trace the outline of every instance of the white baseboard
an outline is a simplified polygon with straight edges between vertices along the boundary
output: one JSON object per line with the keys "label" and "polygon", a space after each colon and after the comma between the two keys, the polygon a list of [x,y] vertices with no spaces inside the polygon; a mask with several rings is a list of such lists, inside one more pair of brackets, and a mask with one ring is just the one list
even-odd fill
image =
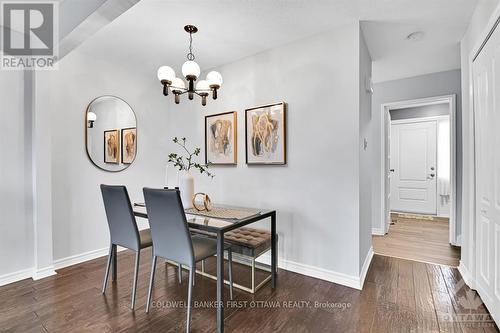
{"label": "white baseboard", "polygon": [[[39,280],[57,274],[56,270],[81,263],[108,255],[109,251],[109,248],[104,248],[87,252],[56,260],[55,260],[53,265],[37,270],[30,268],[7,274],[0,276],[0,286],[1,286],[20,281],[31,277],[34,280]],[[118,246],[117,252],[120,252],[127,249]]]}
{"label": "white baseboard", "polygon": [[470,288],[475,290],[476,289],[475,285],[475,281],[469,269],[464,265],[462,260],[460,260],[459,264],[458,269],[463,278],[465,282]]}
{"label": "white baseboard", "polygon": [[[103,248],[86,252],[79,254],[59,259],[54,261],[54,265],[55,269],[59,269],[67,267],[88,261],[101,257],[109,255],[109,247],[105,247],[107,248]],[[126,248],[119,246],[118,245],[117,250],[119,252],[126,250]]]}
{"label": "white baseboard", "polygon": [[29,269],[25,269],[10,273],[0,276],[0,286],[2,286],[19,281],[26,279],[31,278],[33,274],[33,268],[27,268]]}
{"label": "white baseboard", "polygon": [[32,279],[36,281],[47,277],[52,276],[57,274],[55,270],[54,265],[51,265],[41,269],[35,269],[33,270]]}
{"label": "white baseboard", "polygon": [[[371,247],[366,257],[359,277],[325,269],[280,258],[278,261],[278,267],[282,269],[303,275],[316,278],[360,290],[362,289],[365,277],[374,253]],[[256,261],[270,266],[271,259],[270,254],[266,253],[258,258]]]}
{"label": "white baseboard", "polygon": [[[361,290],[371,261],[373,257],[373,249],[370,248],[363,265],[359,277],[296,262],[280,258],[278,261],[278,267],[285,270],[339,284],[356,289]],[[59,259],[54,261],[54,265],[34,272],[32,268],[0,276],[0,286],[31,277],[35,280],[50,276],[56,274],[55,270],[78,264],[104,256],[108,254],[109,248],[103,248]],[[259,257],[256,261],[269,265],[271,261],[270,254],[268,253]],[[126,249],[118,247],[118,251],[122,251]]]}
{"label": "white baseboard", "polygon": [[372,260],[374,255],[373,247],[370,247],[370,248],[365,258],[365,260],[361,269],[360,276],[360,288],[358,289],[362,289],[364,284],[365,279],[367,274]]}
{"label": "white baseboard", "polygon": [[91,251],[90,251],[60,259],[54,261],[54,265],[55,269],[59,269],[74,265],[108,255],[109,251],[109,248],[103,248]]}
{"label": "white baseboard", "polygon": [[385,230],[381,229],[382,228],[377,228],[373,227],[372,230],[372,235],[376,235],[383,236],[385,235]]}

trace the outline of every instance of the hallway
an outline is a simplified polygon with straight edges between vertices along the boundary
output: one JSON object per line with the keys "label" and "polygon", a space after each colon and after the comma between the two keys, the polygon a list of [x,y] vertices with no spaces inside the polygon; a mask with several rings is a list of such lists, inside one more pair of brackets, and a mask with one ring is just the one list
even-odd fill
{"label": "hallway", "polygon": [[448,220],[444,218],[429,217],[423,218],[409,214],[402,214],[392,213],[389,233],[383,236],[373,236],[373,244],[374,252],[381,255],[429,263],[458,267],[460,256],[460,248],[449,245],[449,231]]}

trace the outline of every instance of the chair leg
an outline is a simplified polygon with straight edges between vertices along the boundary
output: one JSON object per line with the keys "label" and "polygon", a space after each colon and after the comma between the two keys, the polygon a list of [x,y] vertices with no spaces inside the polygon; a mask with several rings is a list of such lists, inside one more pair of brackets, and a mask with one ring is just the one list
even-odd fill
{"label": "chair leg", "polygon": [[195,268],[191,267],[190,271],[189,272],[189,277],[188,294],[187,315],[186,332],[189,333],[190,328],[191,312],[191,311],[192,289],[194,276],[195,272]]}
{"label": "chair leg", "polygon": [[178,264],[178,276],[179,282],[181,285],[182,281],[182,265],[180,264]]}
{"label": "chair leg", "polygon": [[233,300],[233,285],[232,268],[232,251],[229,247],[228,252],[228,258],[229,268],[228,266],[229,273],[230,291],[230,299]]}
{"label": "chair leg", "polygon": [[117,245],[112,244],[112,251],[113,255],[112,260],[112,280],[115,281],[117,280]]}
{"label": "chair leg", "polygon": [[108,256],[106,270],[103,285],[102,290],[102,294],[104,294],[107,286],[107,284],[109,277],[110,266],[111,266],[113,254],[113,245],[110,245],[110,248]]}
{"label": "chair leg", "polygon": [[153,256],[151,270],[150,280],[148,294],[146,308],[146,313],[150,312],[149,311],[151,301],[153,285],[154,285],[154,278],[156,266],[157,258],[157,256]]}
{"label": "chair leg", "polygon": [[139,269],[140,251],[139,249],[136,254],[135,263],[134,277],[133,284],[132,296],[131,305],[131,309],[133,310],[135,306],[136,293],[137,287],[138,273]]}
{"label": "chair leg", "polygon": [[202,260],[201,263],[201,270],[204,274],[205,270],[205,260]]}

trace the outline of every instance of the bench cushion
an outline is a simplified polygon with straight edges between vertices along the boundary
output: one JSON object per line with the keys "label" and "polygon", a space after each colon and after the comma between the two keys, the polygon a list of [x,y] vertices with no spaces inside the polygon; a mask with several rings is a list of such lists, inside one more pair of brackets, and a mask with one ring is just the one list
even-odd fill
{"label": "bench cushion", "polygon": [[[231,245],[232,252],[238,253],[255,258],[264,252],[270,249],[271,243],[271,235],[270,231],[252,228],[242,227],[225,233],[224,238],[225,243]],[[191,229],[191,233],[200,234],[210,237],[216,237],[215,234],[195,229]]]}
{"label": "bench cushion", "polygon": [[269,249],[271,245],[271,233],[266,230],[242,227],[228,232],[225,235],[225,242],[231,244],[234,252],[249,256],[256,257]]}

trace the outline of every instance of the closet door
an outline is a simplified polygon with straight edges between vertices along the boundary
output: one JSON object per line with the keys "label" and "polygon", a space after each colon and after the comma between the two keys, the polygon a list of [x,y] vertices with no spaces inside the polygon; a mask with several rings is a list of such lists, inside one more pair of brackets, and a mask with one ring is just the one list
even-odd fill
{"label": "closet door", "polygon": [[476,284],[479,293],[492,315],[496,316],[496,321],[500,320],[500,109],[500,30],[498,27],[473,64],[474,107],[475,117],[476,200]]}

